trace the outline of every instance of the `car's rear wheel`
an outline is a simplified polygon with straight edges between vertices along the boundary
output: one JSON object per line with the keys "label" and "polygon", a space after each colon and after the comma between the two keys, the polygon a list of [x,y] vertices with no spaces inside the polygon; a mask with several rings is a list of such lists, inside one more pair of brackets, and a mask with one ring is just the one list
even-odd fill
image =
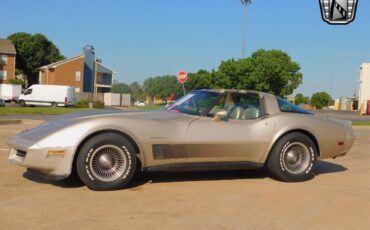
{"label": "car's rear wheel", "polygon": [[273,177],[279,180],[289,182],[295,182],[308,180],[314,178],[314,165],[317,159],[317,155],[318,155],[316,147],[313,141],[306,135],[302,133],[296,132],[292,132],[282,137],[275,145],[269,157],[267,164],[269,170]]}
{"label": "car's rear wheel", "polygon": [[123,188],[132,178],[136,170],[136,157],[134,149],[128,140],[122,136],[114,133],[103,133],[105,134],[100,134],[92,138],[85,143],[78,155],[76,165],[78,174],[80,178],[90,189],[97,190],[113,190]]}

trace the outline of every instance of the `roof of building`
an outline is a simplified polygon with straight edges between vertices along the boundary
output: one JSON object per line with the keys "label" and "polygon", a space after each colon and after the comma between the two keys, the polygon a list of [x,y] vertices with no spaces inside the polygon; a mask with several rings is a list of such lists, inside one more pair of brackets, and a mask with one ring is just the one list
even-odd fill
{"label": "roof of building", "polygon": [[[98,67],[97,67],[98,72],[106,72],[116,74],[118,73],[114,70],[105,66],[101,63],[100,62],[96,62]],[[101,68],[99,68],[100,65]]]}
{"label": "roof of building", "polygon": [[84,55],[80,55],[70,58],[64,59],[57,62],[52,63],[48,65],[43,66],[38,69],[42,69],[55,68],[59,65],[64,64],[71,61],[84,57]]}
{"label": "roof of building", "polygon": [[[65,64],[65,63],[79,59],[84,57],[84,55],[79,55],[77,56],[61,60],[57,62],[52,63],[38,68],[39,69],[50,69],[55,68],[59,65]],[[97,63],[98,67],[98,72],[102,72],[107,73],[105,72],[116,74],[118,73],[114,70],[105,66],[100,62],[94,61]]]}
{"label": "roof of building", "polygon": [[1,39],[0,37],[0,53],[5,54],[16,54],[16,50],[14,45],[11,41],[6,39]]}

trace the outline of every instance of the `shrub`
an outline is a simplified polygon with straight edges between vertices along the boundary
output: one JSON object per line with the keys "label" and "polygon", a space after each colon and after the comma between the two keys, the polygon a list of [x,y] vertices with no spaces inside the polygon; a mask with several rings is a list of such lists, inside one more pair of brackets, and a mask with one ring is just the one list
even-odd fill
{"label": "shrub", "polygon": [[23,85],[26,83],[21,79],[12,79],[7,82],[10,84],[19,85]]}
{"label": "shrub", "polygon": [[[85,100],[80,100],[82,101],[77,101],[75,105],[75,108],[89,108],[89,102],[91,101]],[[94,102],[94,108],[101,109],[105,108],[105,106],[104,102],[98,100]]]}
{"label": "shrub", "polygon": [[97,100],[96,102],[95,100],[94,107],[94,108],[103,109],[105,106],[104,102],[103,102],[99,100]]}
{"label": "shrub", "polygon": [[77,101],[75,105],[76,108],[88,108],[89,106],[88,105],[89,101],[85,100],[80,100],[82,101]]}

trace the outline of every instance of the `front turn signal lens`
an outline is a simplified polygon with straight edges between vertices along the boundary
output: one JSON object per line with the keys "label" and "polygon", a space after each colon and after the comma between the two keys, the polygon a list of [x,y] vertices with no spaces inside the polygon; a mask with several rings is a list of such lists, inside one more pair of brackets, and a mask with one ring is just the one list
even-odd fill
{"label": "front turn signal lens", "polygon": [[65,152],[64,150],[49,150],[48,153],[48,155],[53,156],[62,156],[66,153]]}

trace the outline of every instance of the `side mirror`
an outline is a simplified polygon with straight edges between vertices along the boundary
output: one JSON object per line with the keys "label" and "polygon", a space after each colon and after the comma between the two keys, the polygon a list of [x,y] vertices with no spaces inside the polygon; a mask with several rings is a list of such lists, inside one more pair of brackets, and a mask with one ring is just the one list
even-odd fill
{"label": "side mirror", "polygon": [[228,117],[228,112],[225,110],[221,110],[217,112],[216,113],[213,120],[216,122],[218,122]]}

